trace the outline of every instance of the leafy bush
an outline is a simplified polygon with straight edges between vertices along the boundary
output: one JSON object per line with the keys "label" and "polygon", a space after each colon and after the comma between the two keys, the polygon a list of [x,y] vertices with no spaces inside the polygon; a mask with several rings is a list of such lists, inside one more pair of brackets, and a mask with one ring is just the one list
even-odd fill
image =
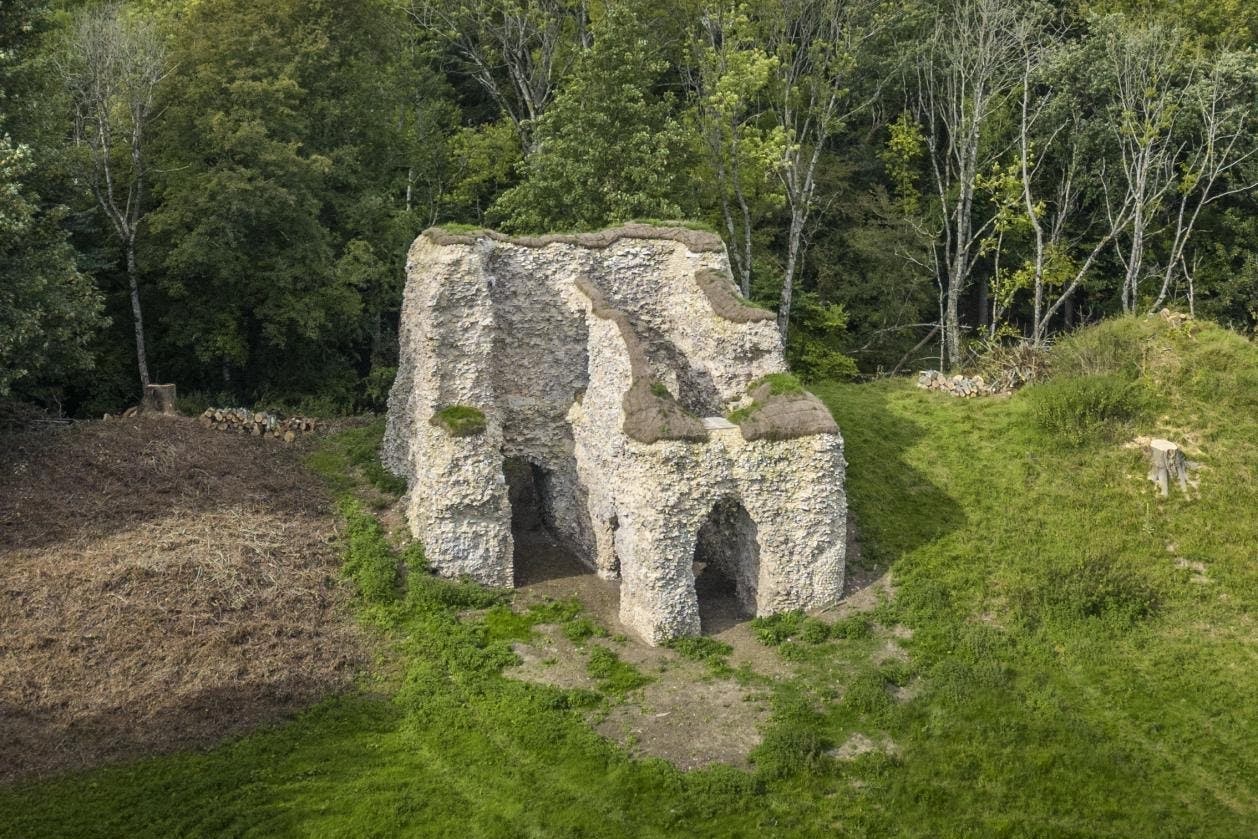
{"label": "leafy bush", "polygon": [[842,698],[842,705],[858,714],[875,716],[884,712],[891,707],[892,701],[887,689],[887,684],[880,672],[865,672],[853,680],[848,686]]}
{"label": "leafy bush", "polygon": [[811,644],[818,644],[829,640],[831,633],[831,629],[830,625],[819,619],[810,617],[804,620],[801,626],[800,635],[800,639],[805,642]]}
{"label": "leafy bush", "polygon": [[750,759],[762,775],[769,778],[783,778],[812,770],[823,760],[824,753],[829,744],[823,734],[824,718],[810,707],[807,702],[796,695],[781,700],[775,710],[775,723],[767,730],[761,744],[750,754]]}
{"label": "leafy bush", "polygon": [[364,407],[376,411],[383,411],[387,406],[388,396],[396,376],[397,366],[373,366],[370,372],[364,379],[362,383],[362,388]]}
{"label": "leafy bush", "polygon": [[1025,390],[1035,422],[1043,429],[1070,442],[1081,443],[1104,431],[1138,416],[1144,407],[1139,385],[1118,376],[1109,374],[1079,378],[1055,378]]}
{"label": "leafy bush", "polygon": [[854,640],[868,638],[872,632],[872,621],[868,616],[861,614],[854,614],[835,622],[830,628],[830,634],[831,638]]}

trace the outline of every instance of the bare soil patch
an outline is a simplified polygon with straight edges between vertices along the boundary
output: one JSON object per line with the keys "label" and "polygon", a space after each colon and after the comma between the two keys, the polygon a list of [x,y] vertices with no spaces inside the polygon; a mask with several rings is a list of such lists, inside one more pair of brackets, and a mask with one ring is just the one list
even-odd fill
{"label": "bare soil patch", "polygon": [[349,684],[366,658],[364,642],[344,605],[350,594],[338,581],[335,520],[325,488],[300,462],[300,449],[270,439],[221,434],[183,418],[140,418],[80,425],[65,431],[12,435],[0,441],[0,783],[210,743],[280,719]]}
{"label": "bare soil patch", "polygon": [[[721,763],[746,767],[749,753],[758,745],[770,713],[765,700],[770,684],[795,678],[800,668],[757,639],[751,629],[749,616],[741,613],[734,590],[707,574],[696,573],[702,634],[732,646],[728,662],[734,668],[750,670],[760,681],[744,684],[734,679],[714,676],[706,665],[686,659],[669,648],[647,646],[619,622],[619,583],[601,579],[553,540],[543,527],[517,529],[514,603],[518,610],[553,599],[575,598],[613,637],[573,643],[555,626],[540,626],[533,641],[513,645],[522,664],[504,671],[509,677],[564,688],[597,689],[586,668],[591,646],[604,645],[654,680],[590,719],[597,732],[624,745],[631,753],[663,758],[686,770]],[[888,571],[863,566],[855,524],[848,520],[848,570],[844,599],[833,608],[817,613],[829,620],[872,611],[895,594]],[[878,630],[884,639],[875,655],[876,661],[908,659],[899,642],[912,634],[905,626]],[[842,684],[846,670],[834,673],[835,684]]]}

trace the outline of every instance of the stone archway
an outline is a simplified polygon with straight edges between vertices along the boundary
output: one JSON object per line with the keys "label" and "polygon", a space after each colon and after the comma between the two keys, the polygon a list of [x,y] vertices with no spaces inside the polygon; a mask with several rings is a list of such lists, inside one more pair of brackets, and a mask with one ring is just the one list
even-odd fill
{"label": "stone archway", "polygon": [[703,634],[715,632],[756,614],[760,567],[759,548],[756,525],[740,501],[732,497],[727,497],[716,502],[698,531],[694,555],[695,590]]}

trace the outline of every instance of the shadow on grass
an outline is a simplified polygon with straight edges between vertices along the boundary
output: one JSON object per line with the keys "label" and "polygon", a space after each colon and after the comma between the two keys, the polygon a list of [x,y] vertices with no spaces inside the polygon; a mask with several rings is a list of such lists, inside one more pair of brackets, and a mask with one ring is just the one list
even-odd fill
{"label": "shadow on grass", "polygon": [[907,461],[906,453],[927,438],[928,430],[892,407],[896,382],[858,385],[832,383],[813,386],[813,391],[830,407],[844,437],[847,463],[846,488],[849,507],[861,529],[861,552],[856,571],[875,574],[891,568],[899,558],[964,526],[967,520],[961,504]]}

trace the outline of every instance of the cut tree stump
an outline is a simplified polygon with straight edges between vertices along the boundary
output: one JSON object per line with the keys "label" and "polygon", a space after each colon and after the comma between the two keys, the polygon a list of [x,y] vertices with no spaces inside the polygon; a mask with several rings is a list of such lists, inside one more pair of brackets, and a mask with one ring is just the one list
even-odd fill
{"label": "cut tree stump", "polygon": [[1177,481],[1182,491],[1188,493],[1187,466],[1183,452],[1176,443],[1163,439],[1153,439],[1150,443],[1151,466],[1148,478],[1157,485],[1161,495],[1165,497],[1169,495],[1169,485],[1172,480]]}
{"label": "cut tree stump", "polygon": [[173,415],[177,413],[175,406],[176,384],[151,384],[146,386],[142,402],[142,410],[147,413],[159,413],[165,415]]}

